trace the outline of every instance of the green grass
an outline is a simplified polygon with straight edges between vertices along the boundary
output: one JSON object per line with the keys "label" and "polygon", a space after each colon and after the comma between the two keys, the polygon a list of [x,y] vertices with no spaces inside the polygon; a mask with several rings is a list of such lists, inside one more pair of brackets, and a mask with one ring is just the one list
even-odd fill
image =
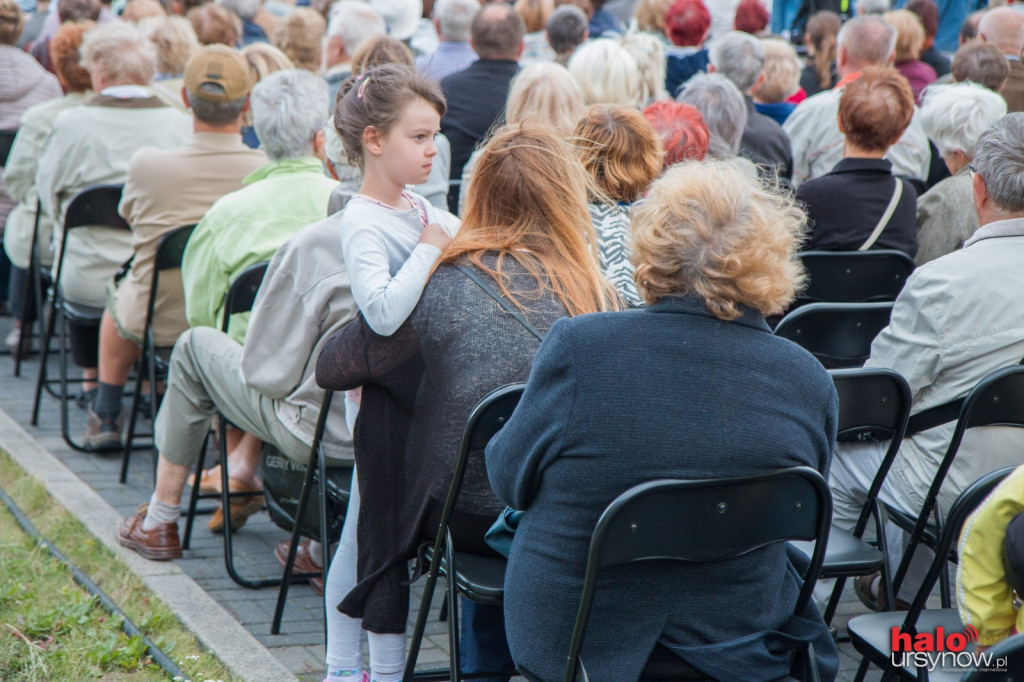
{"label": "green grass", "polygon": [[[0,502],[0,681],[9,682],[88,680],[92,679],[141,681],[170,679],[148,658],[141,638],[130,638],[120,631],[120,621],[105,611],[91,595],[73,581],[70,571],[28,536]],[[171,611],[121,562],[4,453],[0,451],[0,486],[12,497],[41,533],[102,588],[148,636],[192,679],[229,681],[237,679],[179,623]]]}

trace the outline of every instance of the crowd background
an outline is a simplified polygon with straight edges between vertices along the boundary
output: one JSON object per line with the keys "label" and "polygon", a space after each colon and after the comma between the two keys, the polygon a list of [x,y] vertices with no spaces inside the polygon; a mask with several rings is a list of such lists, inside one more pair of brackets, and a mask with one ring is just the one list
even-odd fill
{"label": "crowd background", "polygon": [[[836,446],[836,396],[825,370],[796,346],[770,335],[766,320],[786,312],[804,279],[794,257],[799,250],[900,250],[918,265],[867,363],[897,369],[910,381],[917,409],[966,393],[986,372],[1024,357],[1024,311],[1006,289],[1024,254],[1024,10],[1001,2],[865,0],[808,13],[802,3],[719,0],[435,0],[217,0],[0,0],[0,129],[14,137],[0,186],[0,301],[17,322],[5,343],[16,358],[36,351],[30,245],[36,236],[41,267],[58,263],[66,300],[103,311],[98,323],[70,323],[70,351],[85,380],[77,402],[87,412],[86,451],[114,451],[123,446],[125,387],[141,351],[157,243],[174,228],[195,224],[179,274],[161,278],[151,332],[158,346],[175,347],[154,434],[160,460],[154,495],[118,527],[119,542],[153,560],[181,557],[177,526],[183,488],[219,491],[219,471],[188,472],[216,414],[227,420],[229,490],[259,493],[263,444],[306,462],[324,388],[347,391],[328,420],[325,451],[334,466],[355,466],[349,513],[330,574],[312,583],[328,597],[328,680],[399,680],[404,658],[408,563],[432,536],[467,412],[498,384],[529,380],[522,408],[470,473],[459,509],[459,544],[487,553],[480,534],[504,503],[527,511],[510,556],[507,610],[463,603],[463,666],[467,671],[514,664],[530,679],[558,678],[591,527],[606,503],[632,483],[656,476],[710,477],[804,464],[831,478],[838,522],[852,526],[883,444]],[[745,655],[782,666],[770,636],[814,643],[824,678],[835,677],[837,651],[816,609],[793,615],[801,559],[775,547],[745,561],[766,582],[784,575],[770,596],[735,590],[728,572],[640,570],[613,583],[595,610],[599,678],[634,678],[656,642],[704,673],[741,674]],[[909,437],[881,494],[888,505],[916,515],[949,434],[941,427]],[[943,510],[979,474],[1020,461],[1020,438],[996,431],[968,440],[939,497]],[[64,215],[74,194],[96,184],[124,185],[119,210],[131,231],[94,227],[63,236]],[[253,313],[224,320],[226,288],[247,266],[270,261]],[[628,597],[640,585],[682,580],[702,584],[701,596],[642,604]],[[987,646],[1008,633],[987,626],[1006,592],[961,604]],[[675,433],[650,426],[683,407],[700,447],[668,456]],[[209,528],[240,527],[263,503],[251,497],[217,511]],[[639,608],[646,627],[626,646],[615,628]],[[298,549],[298,570],[319,570],[321,547],[309,540]],[[856,585],[871,609],[881,603],[877,576]],[[731,588],[741,610],[705,598]],[[369,633],[370,662],[362,662],[362,632]],[[648,378],[624,388],[623,374]]]}

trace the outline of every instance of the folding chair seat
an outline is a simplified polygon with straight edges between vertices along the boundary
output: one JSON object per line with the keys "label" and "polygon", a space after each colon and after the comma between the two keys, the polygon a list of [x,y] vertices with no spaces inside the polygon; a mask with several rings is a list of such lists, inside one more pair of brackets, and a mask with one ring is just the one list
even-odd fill
{"label": "folding chair seat", "polygon": [[956,609],[945,608],[925,610],[925,605],[940,575],[947,573],[947,564],[953,553],[963,525],[971,514],[1001,481],[1013,471],[1015,467],[1007,467],[987,474],[963,491],[954,503],[941,532],[934,558],[930,565],[926,576],[907,612],[889,612],[868,614],[852,618],[847,626],[854,647],[863,657],[855,679],[859,682],[863,680],[868,668],[872,664],[882,669],[885,675],[892,674],[902,680],[960,680],[963,670],[952,673],[939,670],[931,672],[916,667],[913,660],[893,662],[893,629],[913,635],[920,633],[935,633],[939,626],[947,633],[962,631],[963,625]]}
{"label": "folding chair seat", "polygon": [[41,399],[43,390],[52,391],[50,387],[53,380],[47,377],[47,365],[50,339],[57,333],[58,340],[59,376],[59,393],[62,435],[66,443],[74,450],[86,451],[85,446],[72,438],[70,434],[68,408],[68,383],[82,383],[82,379],[68,379],[68,322],[86,326],[99,326],[103,308],[73,303],[66,299],[61,282],[67,247],[68,235],[75,229],[100,227],[121,230],[130,230],[130,225],[117,213],[123,185],[98,185],[84,189],[73,197],[66,210],[59,258],[53,271],[55,275],[52,286],[45,333],[42,338],[42,352],[36,385],[31,424],[37,427]]}
{"label": "folding chair seat", "polygon": [[128,419],[128,425],[119,478],[119,483],[125,483],[129,461],[134,445],[135,430],[142,393],[144,379],[148,378],[150,386],[149,419],[154,420],[158,408],[159,396],[157,389],[158,381],[166,377],[167,363],[171,348],[156,346],[152,331],[152,326],[160,280],[160,272],[171,270],[180,270],[186,244],[196,225],[190,225],[173,229],[162,237],[158,243],[154,259],[154,268],[147,305],[146,319],[144,328],[142,350],[136,366],[136,383]]}
{"label": "folding chair seat", "polygon": [[1024,634],[1017,634],[993,646],[987,653],[995,660],[1006,659],[1004,670],[976,670],[967,674],[962,678],[962,682],[1013,682],[1012,675],[1024,670]]}
{"label": "folding chair seat", "polygon": [[[346,513],[352,482],[353,468],[349,466],[328,468],[322,445],[323,435],[331,409],[333,392],[328,390],[321,404],[311,450],[310,463],[306,466],[303,483],[294,514],[290,516],[284,509],[275,514],[274,506],[268,503],[273,521],[292,533],[270,634],[279,634],[285,604],[291,582],[319,576],[326,580],[331,558],[329,548],[339,538]],[[321,573],[294,574],[294,561],[301,536],[310,537],[321,544]],[[311,497],[316,497],[318,501],[318,517],[314,524],[307,519],[308,505]],[[267,480],[264,484],[269,500],[271,496]],[[333,508],[333,513],[329,514],[329,507]]]}
{"label": "folding chair seat", "polygon": [[900,250],[879,250],[861,251],[807,251],[800,253],[799,257],[807,272],[808,280],[803,290],[798,292],[796,306],[819,302],[847,303],[864,302],[894,301],[915,267],[913,260]]}
{"label": "folding chair seat", "polygon": [[[234,565],[230,504],[231,500],[247,497],[263,496],[263,491],[245,492],[233,492],[229,490],[228,456],[226,440],[227,422],[222,416],[218,420],[218,437],[219,463],[221,470],[221,492],[211,494],[199,493],[199,484],[204,468],[206,446],[198,455],[195,472],[195,483],[192,488],[182,543],[183,550],[189,547],[194,519],[197,513],[197,503],[199,499],[220,499],[224,515],[224,552],[226,569],[232,580],[241,586],[253,589],[280,584],[280,579],[248,579],[241,576]],[[221,330],[227,333],[232,315],[251,310],[269,263],[265,261],[249,266],[237,275],[230,285],[226,296]]]}
{"label": "folding chair seat", "polygon": [[[969,392],[960,405],[959,414],[949,445],[934,475],[919,515],[912,516],[883,504],[883,509],[889,520],[910,534],[903,557],[893,579],[893,588],[898,591],[907,572],[917,545],[922,543],[934,549],[939,545],[944,522],[937,506],[938,495],[958,452],[965,433],[968,429],[985,426],[1005,426],[1024,427],[1024,366],[1018,365],[994,371],[984,378]],[[950,608],[951,602],[948,575],[944,572],[939,575],[942,608]],[[922,430],[914,421],[922,414],[911,417],[907,432],[912,433]],[[949,413],[945,405],[935,409],[937,414]],[[937,425],[942,421],[932,421],[927,428]],[[960,401],[955,401],[948,406],[954,406]]]}
{"label": "folding chair seat", "polygon": [[[571,638],[563,682],[587,679],[581,654],[600,570],[651,559],[706,563],[725,561],[776,542],[798,540],[815,542],[807,573],[793,613],[805,614],[823,563],[830,530],[832,502],[828,485],[818,472],[808,467],[795,467],[761,475],[701,480],[654,480],[634,486],[614,499],[598,519],[590,544],[582,594]],[[662,655],[647,664],[650,669],[656,665],[671,679],[693,678],[693,668],[680,659],[677,663]],[[809,679],[818,677],[810,645],[794,653],[792,667],[804,666]],[[678,519],[688,519],[684,527],[679,527]],[[678,532],[666,533],[665,528],[677,528]]]}
{"label": "folding chair seat", "polygon": [[[912,400],[909,386],[904,378],[895,371],[884,368],[831,370],[839,400],[838,441],[855,442],[868,440],[889,441],[889,445],[866,495],[859,517],[851,532],[832,526],[820,577],[838,579],[823,616],[826,623],[830,623],[838,605],[846,578],[882,572],[882,583],[887,611],[892,609],[891,580],[878,497],[879,491],[899,450],[906,427]],[[874,517],[875,533],[879,545],[878,549],[862,539],[868,523]],[[794,543],[810,556],[812,549],[807,543]]]}
{"label": "folding chair seat", "polygon": [[893,305],[890,301],[878,303],[814,303],[802,306],[786,315],[778,324],[774,331],[775,335],[791,340],[810,352],[828,369],[837,369],[862,366],[870,355],[871,343],[880,331],[888,325]]}
{"label": "folding chair seat", "polygon": [[[424,590],[410,644],[403,680],[424,679],[449,679],[455,681],[465,679],[459,663],[458,595],[462,595],[474,601],[485,604],[499,604],[503,602],[505,558],[481,556],[459,551],[454,547],[449,526],[471,453],[480,456],[490,439],[506,424],[520,400],[525,384],[508,385],[491,392],[475,407],[468,418],[448,493],[442,511],[435,542],[424,554],[429,563]],[[415,668],[437,579],[444,574],[447,583],[446,596],[450,662],[447,676],[441,675],[443,671],[433,670],[417,672]],[[471,677],[490,677],[515,674],[515,671],[492,671],[484,673],[473,673]]]}

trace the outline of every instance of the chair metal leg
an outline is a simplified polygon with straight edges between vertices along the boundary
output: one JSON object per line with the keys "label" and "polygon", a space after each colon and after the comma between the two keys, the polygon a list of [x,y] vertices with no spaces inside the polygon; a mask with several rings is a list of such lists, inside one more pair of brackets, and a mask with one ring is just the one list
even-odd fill
{"label": "chair metal leg", "polygon": [[[305,515],[313,482],[316,461],[310,461],[307,467],[295,515],[295,520],[291,534],[288,554],[283,573],[270,634],[275,635],[280,633],[280,626],[289,588],[292,581],[295,557],[301,534],[301,520]],[[321,538],[324,545],[328,542],[326,536],[326,526],[322,526],[321,531]],[[317,459],[316,444],[315,443],[311,457]],[[320,488],[323,497],[323,484]],[[326,569],[323,574],[326,578]]]}
{"label": "chair metal leg", "polygon": [[838,577],[836,581],[823,615],[823,619],[826,625],[830,625],[838,606],[846,581],[846,577]]}
{"label": "chair metal leg", "polygon": [[197,504],[200,497],[199,490],[200,486],[199,482],[204,469],[205,455],[209,438],[207,437],[198,455],[195,471],[194,483],[190,492],[190,496],[189,503],[186,515],[186,520],[182,542],[183,549],[188,549],[189,547],[194,520],[197,513]]}
{"label": "chair metal leg", "polygon": [[457,599],[459,590],[455,578],[454,550],[450,534],[445,537],[445,551],[447,568],[446,575],[447,588],[446,597],[449,612],[448,617],[450,671],[450,681],[455,682],[461,682],[461,674],[459,662],[459,624]]}
{"label": "chair metal leg", "polygon": [[[37,267],[34,257],[30,257],[30,261],[28,275],[26,279],[21,305],[20,328],[21,340],[32,335],[32,329],[35,322],[28,322],[29,318],[30,303],[35,297],[34,291],[36,287],[36,280],[38,276]],[[21,377],[21,367],[23,359],[20,347],[15,357],[14,376]]]}
{"label": "chair metal leg", "polygon": [[49,316],[47,317],[46,332],[42,339],[40,362],[35,390],[31,422],[31,426],[38,426],[38,419],[42,393],[48,383],[47,372],[47,364],[49,357],[49,345],[55,331],[54,327],[56,320],[56,293],[49,307]]}
{"label": "chair metal leg", "polygon": [[416,673],[415,669],[429,613],[439,574],[440,560],[440,552],[435,541],[435,550],[428,569],[422,598],[414,627],[412,638],[407,656],[406,666],[403,675],[403,680],[422,679]]}
{"label": "chair metal leg", "polygon": [[143,351],[140,355],[136,370],[136,381],[131,403],[127,429],[125,439],[125,445],[122,455],[119,482],[125,484],[128,466],[133,446],[134,436],[137,418],[138,403],[142,393],[143,375],[144,364],[147,360],[147,349],[144,343]]}
{"label": "chair metal leg", "polygon": [[861,662],[855,675],[854,682],[863,682],[869,667],[870,663],[867,657],[862,657]]}

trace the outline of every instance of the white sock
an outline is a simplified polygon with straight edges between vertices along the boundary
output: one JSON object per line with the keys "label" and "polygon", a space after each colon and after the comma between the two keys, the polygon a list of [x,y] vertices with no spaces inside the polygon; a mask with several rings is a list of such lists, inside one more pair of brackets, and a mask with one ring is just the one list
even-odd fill
{"label": "white sock", "polygon": [[150,500],[145,518],[142,525],[142,531],[148,531],[160,524],[172,523],[176,524],[180,516],[180,505],[168,505],[158,500],[155,491]]}

